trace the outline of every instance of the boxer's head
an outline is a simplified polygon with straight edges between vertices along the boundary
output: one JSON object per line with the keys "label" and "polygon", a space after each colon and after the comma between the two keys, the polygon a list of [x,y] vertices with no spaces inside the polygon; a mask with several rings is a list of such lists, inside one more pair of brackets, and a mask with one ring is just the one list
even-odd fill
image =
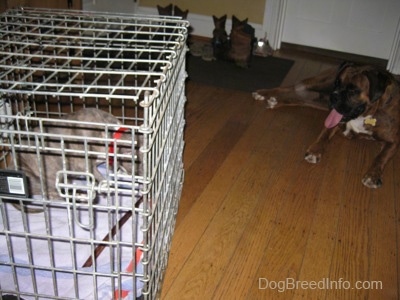
{"label": "boxer's head", "polygon": [[331,112],[325,122],[326,127],[331,128],[335,126],[340,122],[346,122],[360,116],[384,94],[387,87],[390,83],[390,75],[384,71],[380,71],[369,67],[359,67],[348,64],[343,64],[339,69],[339,71],[335,80],[333,92],[331,93],[330,100]]}

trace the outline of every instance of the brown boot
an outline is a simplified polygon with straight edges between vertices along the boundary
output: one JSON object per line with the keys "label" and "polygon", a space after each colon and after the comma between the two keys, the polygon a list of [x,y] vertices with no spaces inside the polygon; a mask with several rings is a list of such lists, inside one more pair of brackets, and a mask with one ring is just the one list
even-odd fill
{"label": "brown boot", "polygon": [[255,40],[254,33],[255,31],[253,27],[247,23],[247,19],[241,21],[234,16],[233,15],[232,22],[232,28],[230,36],[230,44],[229,59],[233,60],[238,66],[245,67],[249,67],[253,50],[254,40]]}
{"label": "brown boot", "polygon": [[225,29],[226,19],[227,19],[227,15],[225,15],[219,18],[213,16],[214,26],[216,27],[214,28],[213,33],[212,44],[214,57],[217,59],[226,60],[228,56],[229,48],[229,42],[227,33]]}

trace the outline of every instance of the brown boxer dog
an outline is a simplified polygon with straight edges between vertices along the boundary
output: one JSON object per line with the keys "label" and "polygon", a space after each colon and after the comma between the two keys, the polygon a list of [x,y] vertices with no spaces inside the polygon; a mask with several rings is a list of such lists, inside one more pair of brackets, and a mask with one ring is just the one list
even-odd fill
{"label": "brown boxer dog", "polygon": [[399,144],[400,136],[400,83],[393,75],[386,71],[370,66],[359,66],[345,62],[338,69],[328,70],[315,77],[304,80],[291,87],[258,90],[252,94],[255,100],[265,100],[268,108],[272,109],[282,106],[306,106],[330,111],[325,121],[325,126],[316,140],[308,149],[305,155],[306,162],[315,163],[319,162],[327,144],[334,134],[340,131],[348,138],[361,137],[379,141],[382,145],[381,150],[362,179],[362,183],[369,188],[379,188],[382,184],[382,175],[385,165],[395,154]]}

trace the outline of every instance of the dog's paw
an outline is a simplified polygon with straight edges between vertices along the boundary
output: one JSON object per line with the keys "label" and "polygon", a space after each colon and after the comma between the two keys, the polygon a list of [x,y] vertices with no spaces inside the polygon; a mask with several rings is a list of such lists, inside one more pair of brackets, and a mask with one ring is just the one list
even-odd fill
{"label": "dog's paw", "polygon": [[371,188],[375,188],[373,189],[380,188],[382,185],[382,181],[380,177],[378,177],[374,178],[374,176],[370,176],[366,175],[362,180],[362,182],[366,187]]}
{"label": "dog's paw", "polygon": [[276,106],[278,102],[276,98],[274,97],[270,97],[267,101],[267,107],[271,109],[275,107]]}
{"label": "dog's paw", "polygon": [[252,95],[252,97],[256,100],[260,101],[264,101],[265,99],[265,97],[257,92],[253,92]]}
{"label": "dog's paw", "polygon": [[261,91],[257,91],[259,92],[253,92],[252,95],[255,100],[259,101],[263,101],[268,100],[266,101],[267,103],[267,108],[274,108],[278,103],[278,99],[275,98],[277,97],[270,96],[267,100],[268,95],[268,93],[264,93]]}
{"label": "dog's paw", "polygon": [[318,153],[314,153],[308,152],[305,155],[305,159],[307,162],[315,164],[320,162],[321,160],[322,154]]}

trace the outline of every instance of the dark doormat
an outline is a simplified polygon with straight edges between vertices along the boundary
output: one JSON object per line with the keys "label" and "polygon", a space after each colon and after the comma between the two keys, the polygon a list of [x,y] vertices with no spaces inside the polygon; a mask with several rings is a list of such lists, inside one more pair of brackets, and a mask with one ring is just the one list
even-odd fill
{"label": "dark doormat", "polygon": [[232,62],[219,60],[209,61],[204,61],[201,57],[193,56],[189,54],[187,58],[187,68],[189,80],[209,85],[225,88],[251,92],[258,89],[279,87],[295,61],[270,56],[266,57],[254,56],[252,58],[250,68],[242,68],[237,66]]}

